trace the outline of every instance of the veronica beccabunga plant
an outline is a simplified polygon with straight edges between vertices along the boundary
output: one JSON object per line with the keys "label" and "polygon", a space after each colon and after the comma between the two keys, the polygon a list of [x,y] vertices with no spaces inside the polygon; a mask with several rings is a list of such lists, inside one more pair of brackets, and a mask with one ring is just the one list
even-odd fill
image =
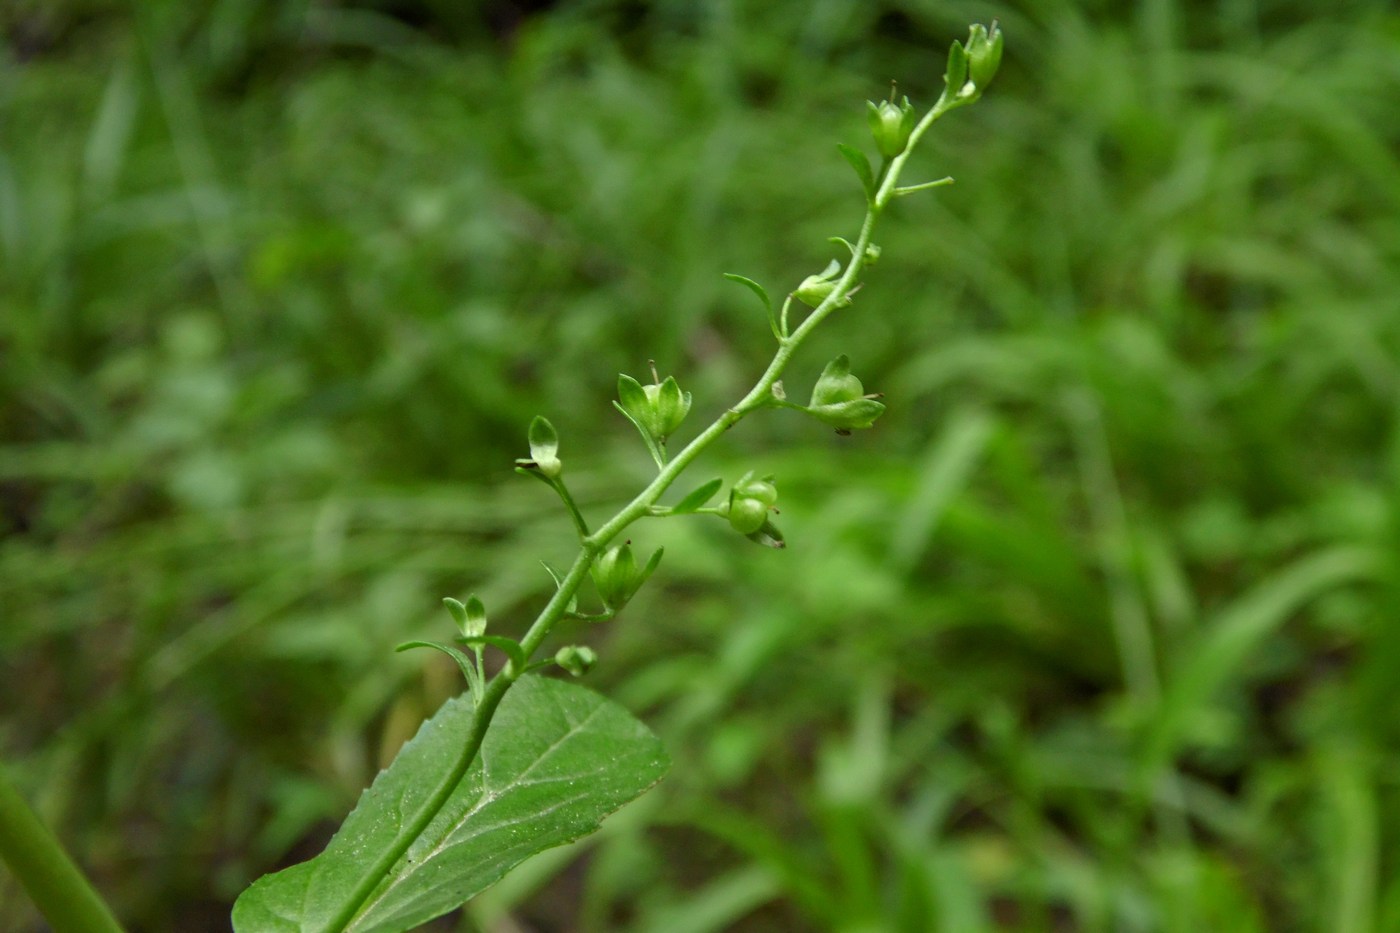
{"label": "veronica beccabunga plant", "polygon": [[[559,433],[541,416],[528,427],[528,453],[515,468],[554,489],[573,523],[579,542],[577,557],[563,573],[548,567],[556,589],[522,639],[491,633],[486,607],[479,598],[444,600],[458,630],[454,642],[411,641],[400,648],[429,647],[448,654],[461,668],[468,690],[439,709],[373,783],[320,856],[257,881],[237,900],[232,917],[238,931],[397,931],[411,928],[463,904],[532,853],[587,835],[608,814],[661,779],[669,762],[656,736],[621,707],[566,680],[533,674],[553,665],[580,676],[598,660],[592,649],[570,644],[537,659],[554,626],[564,619],[604,621],[621,612],[662,561],[660,549],[642,559],[624,538],[627,528],[643,518],[690,515],[715,517],[759,545],[783,548],[784,539],[773,519],[779,491],[774,477],[746,474],[729,485],[714,478],[667,506],[660,501],[692,463],[738,421],[767,408],[796,409],[842,434],[871,427],[885,409],[878,395],[867,394],[845,354],[827,364],[805,405],[787,399],[780,379],[813,330],[853,302],[863,273],[881,254],[872,238],[879,219],[896,199],[952,182],[949,178],[901,186],[901,175],[923,135],[943,115],[977,100],[998,69],[1003,37],[996,25],[972,27],[966,44],[954,42],[947,58],[943,93],[921,117],[906,97],[867,105],[878,165],[853,146],[838,147],[856,173],[868,209],[855,239],[831,238],[843,252],[820,272],[803,277],[778,305],[756,281],[735,274],[726,277],[750,290],[763,305],[777,346],[771,361],[748,393],[677,450],[675,439],[691,410],[691,398],[674,377],[651,372],[648,384],[626,374],[619,376],[616,407],[635,426],[658,473],[625,507],[600,524],[591,525],[569,492]],[[580,591],[591,577],[599,606],[581,610]],[[505,661],[493,677],[482,665],[485,651],[499,651]]]}

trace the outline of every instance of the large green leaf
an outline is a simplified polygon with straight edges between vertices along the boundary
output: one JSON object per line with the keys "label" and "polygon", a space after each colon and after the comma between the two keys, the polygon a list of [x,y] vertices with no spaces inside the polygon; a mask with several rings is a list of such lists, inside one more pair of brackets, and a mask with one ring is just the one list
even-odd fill
{"label": "large green leaf", "polygon": [[[360,932],[407,930],[463,904],[531,854],[588,835],[604,817],[657,782],[670,764],[658,738],[624,709],[592,691],[564,681],[528,676],[517,682],[502,701],[477,760],[440,813],[385,876],[346,929]],[[447,702],[374,782],[321,855],[258,881],[236,901],[232,920],[239,933],[326,930],[372,862],[393,840],[401,824],[417,811],[454,758],[471,725],[472,703],[465,695]]]}

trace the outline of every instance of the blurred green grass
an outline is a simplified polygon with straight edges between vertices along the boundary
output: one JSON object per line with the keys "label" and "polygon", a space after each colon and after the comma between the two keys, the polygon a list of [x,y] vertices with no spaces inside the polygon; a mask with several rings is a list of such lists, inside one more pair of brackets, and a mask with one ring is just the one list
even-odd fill
{"label": "blurred green grass", "polygon": [[[617,622],[586,632],[604,658],[591,680],[654,724],[678,761],[671,778],[584,845],[542,856],[469,907],[463,928],[610,931],[1400,929],[1400,770],[1397,384],[1400,370],[1400,19],[1389,2],[1340,2],[1324,17],[1301,3],[858,3],[281,4],[244,0],[199,5],[74,1],[8,7],[0,105],[0,744],[31,795],[137,930],[218,928],[233,896],[259,873],[316,850],[382,761],[457,684],[449,668],[390,648],[441,627],[439,597],[480,592],[502,628],[523,627],[550,583],[535,561],[568,557],[568,523],[538,487],[510,474],[531,415],[553,419],[579,500],[598,515],[643,481],[647,458],[609,404],[617,371],[642,372],[649,357],[695,393],[697,421],[739,396],[770,349],[750,298],[718,275],[738,271],[781,291],[826,262],[825,236],[852,233],[860,203],[834,143],[864,141],[863,103],[895,78],[917,102],[935,97],[944,48],[975,19],[1002,18],[1008,59],[986,100],[940,125],[919,165],[959,184],[900,206],[880,237],[886,253],[852,311],[835,319],[787,380],[798,397],[829,356],[845,351],[891,409],[874,430],[846,440],[778,416],[744,425],[693,477],[777,472],[789,550],[770,554],[704,523],[655,523],[635,535],[668,551],[656,580]],[[0,928],[36,929],[22,895],[0,877]]]}

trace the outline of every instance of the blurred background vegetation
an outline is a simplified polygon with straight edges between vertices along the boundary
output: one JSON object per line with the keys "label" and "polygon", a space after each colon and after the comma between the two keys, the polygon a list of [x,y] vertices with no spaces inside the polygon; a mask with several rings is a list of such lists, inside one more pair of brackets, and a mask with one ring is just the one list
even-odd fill
{"label": "blurred background vegetation", "polygon": [[[779,474],[787,552],[759,550],[714,521],[651,523],[634,537],[668,549],[661,572],[618,621],[563,637],[595,643],[603,662],[588,680],[653,724],[677,760],[670,778],[586,843],[540,856],[440,928],[526,931],[1400,930],[1400,15],[1390,2],[1277,0],[943,3],[932,0],[448,2],[10,0],[0,19],[0,747],[21,784],[137,931],[225,929],[230,900],[257,875],[314,853],[396,746],[459,684],[449,662],[391,652],[397,641],[446,632],[440,597],[479,592],[501,631],[522,631],[551,585],[537,560],[568,561],[570,526],[546,490],[511,473],[534,413],[554,420],[575,491],[597,517],[645,480],[649,459],[610,403],[618,371],[676,373],[706,421],[743,392],[772,350],[761,310],[720,272],[741,272],[782,293],[836,254],[824,238],[855,233],[861,197],[835,143],[866,143],[863,101],[899,87],[926,107],[940,90],[943,52],[974,20],[1003,22],[1008,56],[985,101],[938,126],[909,180],[953,174],[958,185],[900,203],[879,237],[886,253],[851,311],[835,317],[786,380],[797,398],[839,351],[891,406],[874,430],[847,439],[782,413],[746,421],[684,484],[755,470]],[[40,929],[23,896],[0,874],[0,929]]]}

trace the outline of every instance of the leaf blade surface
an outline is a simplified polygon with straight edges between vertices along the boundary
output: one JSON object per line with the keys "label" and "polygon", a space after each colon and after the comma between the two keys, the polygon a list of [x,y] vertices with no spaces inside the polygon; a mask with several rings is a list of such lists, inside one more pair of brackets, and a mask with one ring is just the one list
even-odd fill
{"label": "leaf blade surface", "polygon": [[[429,825],[384,877],[346,929],[366,933],[407,930],[458,907],[532,854],[580,838],[596,829],[601,819],[657,782],[670,764],[658,738],[622,707],[583,687],[559,680],[523,676],[503,698],[476,762]],[[262,933],[327,930],[365,870],[429,796],[438,777],[449,768],[472,723],[472,701],[466,695],[447,702],[376,779],[321,855],[259,880],[238,899],[233,914],[235,930]]]}

